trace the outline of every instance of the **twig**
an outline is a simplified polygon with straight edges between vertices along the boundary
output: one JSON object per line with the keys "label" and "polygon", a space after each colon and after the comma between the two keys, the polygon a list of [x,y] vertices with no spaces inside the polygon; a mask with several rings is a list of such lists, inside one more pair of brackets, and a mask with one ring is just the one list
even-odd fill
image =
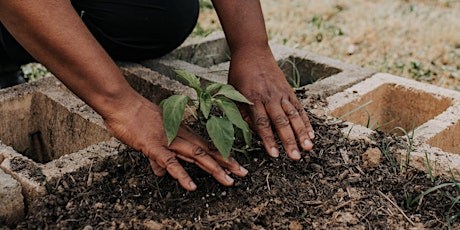
{"label": "twig", "polygon": [[394,203],[389,197],[384,194],[379,190],[377,190],[379,194],[391,203],[401,214],[405,217],[408,222],[414,226],[415,226],[415,223],[411,220],[410,219],[399,206]]}
{"label": "twig", "polygon": [[269,192],[271,190],[269,182],[269,177],[270,173],[268,173],[266,177],[266,181]]}

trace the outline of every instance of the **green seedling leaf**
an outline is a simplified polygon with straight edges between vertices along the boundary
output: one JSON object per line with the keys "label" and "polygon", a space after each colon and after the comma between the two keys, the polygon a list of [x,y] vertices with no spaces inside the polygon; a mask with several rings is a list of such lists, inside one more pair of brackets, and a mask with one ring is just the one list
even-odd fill
{"label": "green seedling leaf", "polygon": [[233,87],[234,86],[228,85],[222,85],[220,89],[216,94],[215,96],[220,95],[224,96],[235,101],[246,103],[252,105],[253,103],[251,102]]}
{"label": "green seedling leaf", "polygon": [[226,84],[218,83],[212,83],[208,85],[207,86],[205,90],[205,92],[211,94],[215,91],[219,89],[224,85]]}
{"label": "green seedling leaf", "polygon": [[249,129],[245,130],[242,130],[245,142],[248,147],[251,147],[252,145],[251,140],[252,142],[252,131]]}
{"label": "green seedling leaf", "polygon": [[176,136],[180,125],[182,121],[187,103],[191,100],[188,96],[180,95],[174,95],[162,101],[163,117],[163,123],[164,127],[168,140],[168,144],[169,146]]}
{"label": "green seedling leaf", "polygon": [[219,98],[215,100],[215,102],[219,108],[220,109],[224,112],[228,119],[237,127],[243,130],[248,129],[249,129],[248,125],[243,119],[235,103],[232,101],[226,98]]}
{"label": "green seedling leaf", "polygon": [[231,149],[233,144],[233,139],[234,131],[232,123],[226,118],[221,118],[211,115],[210,119],[207,121],[206,125],[207,131],[209,135],[215,146],[225,159],[227,160],[230,154]]}
{"label": "green seedling leaf", "polygon": [[190,87],[191,87],[196,90],[199,97],[201,93],[201,91],[200,78],[191,73],[188,72],[183,70],[174,70],[178,75],[181,79],[189,83]]}
{"label": "green seedling leaf", "polygon": [[212,104],[211,96],[209,93],[205,92],[206,93],[203,93],[199,99],[199,103],[200,109],[205,119],[208,119]]}
{"label": "green seedling leaf", "polygon": [[249,126],[243,119],[235,103],[229,99],[227,98],[219,98],[215,100],[215,101],[218,107],[224,112],[227,117],[234,125],[242,130],[246,145],[250,145],[252,137],[252,134],[249,128]]}

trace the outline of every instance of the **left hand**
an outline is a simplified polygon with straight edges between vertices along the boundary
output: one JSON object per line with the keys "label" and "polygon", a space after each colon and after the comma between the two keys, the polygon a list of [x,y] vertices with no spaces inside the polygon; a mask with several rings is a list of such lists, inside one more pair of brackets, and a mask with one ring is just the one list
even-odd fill
{"label": "left hand", "polygon": [[275,137],[272,128],[273,125],[277,133],[288,156],[294,160],[299,160],[301,156],[297,143],[297,140],[304,151],[312,150],[313,144],[314,132],[307,115],[302,105],[297,99],[294,89],[288,83],[283,73],[278,66],[269,48],[265,50],[247,50],[233,53],[231,61],[228,82],[232,85],[251,101],[255,105],[241,105],[240,110],[242,115],[260,137],[266,149],[270,156],[275,157],[279,157],[279,148],[275,141]]}

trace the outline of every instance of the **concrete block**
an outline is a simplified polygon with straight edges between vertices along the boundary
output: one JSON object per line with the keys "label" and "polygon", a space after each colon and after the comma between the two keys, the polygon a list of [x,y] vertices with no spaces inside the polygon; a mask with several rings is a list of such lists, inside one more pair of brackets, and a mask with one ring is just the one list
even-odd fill
{"label": "concrete block", "polygon": [[[2,160],[0,168],[20,183],[26,204],[33,202],[36,198],[46,194],[47,190],[66,173],[74,172],[82,168],[89,167],[107,159],[109,155],[117,154],[117,150],[121,144],[112,138],[104,127],[102,118],[83,102],[72,94],[54,77],[48,77],[35,82],[1,90],[0,97],[0,127],[2,131],[0,135],[0,156]],[[105,146],[111,146],[110,150]]]}
{"label": "concrete block", "polygon": [[[328,105],[322,113],[332,117],[347,121],[352,125],[342,132],[350,133],[350,129],[354,129],[358,126],[370,130],[378,129],[389,134],[394,134],[405,136],[408,132],[413,138],[414,148],[410,151],[411,165],[420,169],[427,169],[427,156],[430,160],[433,172],[437,175],[451,176],[452,171],[460,178],[460,140],[458,136],[460,120],[460,93],[455,91],[442,88],[408,79],[386,74],[379,73],[357,84],[327,98]],[[358,134],[352,134],[358,136],[364,132],[358,130]],[[407,151],[402,150],[400,154],[405,155]]]}
{"label": "concrete block", "polygon": [[[356,66],[347,64],[331,59],[300,50],[270,43],[271,48],[274,56],[289,82],[298,82],[299,87],[303,88],[309,94],[328,96],[367,78],[371,76],[373,72]],[[205,38],[195,38],[189,41],[165,57],[158,59],[142,61],[139,63],[173,79],[177,79],[174,69],[181,69],[192,73],[201,77],[203,83],[212,82],[226,83],[230,60],[230,52],[223,33],[217,32]]]}
{"label": "concrete block", "polygon": [[[128,81],[133,88],[142,95],[154,103],[159,104],[164,99],[174,94],[181,94],[186,95],[192,98],[196,98],[196,94],[194,90],[182,84],[176,79],[174,79],[175,73],[173,73],[173,69],[165,66],[174,66],[174,64],[171,65],[167,64],[163,67],[158,68],[159,71],[154,71],[151,69],[136,63],[122,62],[117,63]],[[147,63],[153,63],[159,60],[148,60]],[[167,74],[171,77],[166,77],[165,74]],[[159,66],[163,64],[158,64]]]}
{"label": "concrete block", "polygon": [[[29,204],[39,197],[47,193],[47,189],[52,189],[57,181],[64,175],[84,169],[99,170],[107,160],[124,150],[127,146],[110,136],[104,125],[103,120],[98,114],[66,88],[55,77],[47,77],[34,82],[0,90],[0,147],[0,168],[20,183],[25,200],[25,204]],[[135,63],[119,63],[120,68],[131,86],[145,97],[157,104],[172,94],[184,94],[196,99],[195,92],[188,87],[157,72]]]}
{"label": "concrete block", "polygon": [[0,223],[12,224],[20,220],[24,217],[24,203],[22,193],[22,188],[19,182],[9,175],[5,173],[1,168],[0,170]]}

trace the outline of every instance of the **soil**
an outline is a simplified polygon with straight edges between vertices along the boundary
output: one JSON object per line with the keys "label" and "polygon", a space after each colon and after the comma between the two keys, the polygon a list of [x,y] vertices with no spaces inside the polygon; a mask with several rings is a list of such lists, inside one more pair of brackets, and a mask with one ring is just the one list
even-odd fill
{"label": "soil", "polygon": [[[278,159],[272,159],[263,151],[254,151],[247,155],[236,153],[235,158],[251,172],[245,178],[237,178],[234,187],[224,187],[194,165],[182,163],[200,188],[194,192],[186,192],[171,176],[161,177],[154,176],[145,157],[137,151],[128,150],[107,161],[100,170],[88,169],[64,176],[61,180],[51,183],[49,194],[30,204],[25,220],[12,228],[23,229],[294,229],[418,229],[422,228],[447,229],[448,217],[460,211],[458,205],[449,212],[452,201],[438,192],[431,193],[416,204],[409,206],[408,201],[425,190],[450,180],[439,178],[430,179],[426,173],[410,168],[400,171],[397,165],[390,163],[397,158],[391,152],[383,157],[378,147],[387,142],[391,150],[402,146],[401,138],[377,132],[372,141],[350,140],[339,131],[345,124],[335,124],[324,118],[309,114],[311,122],[317,132],[313,151],[303,153],[303,158],[297,162],[291,161],[282,154]],[[460,196],[454,188],[449,187],[442,190],[445,194]],[[254,140],[255,147],[261,147],[259,140]],[[455,228],[460,226],[457,222],[451,225]]]}

